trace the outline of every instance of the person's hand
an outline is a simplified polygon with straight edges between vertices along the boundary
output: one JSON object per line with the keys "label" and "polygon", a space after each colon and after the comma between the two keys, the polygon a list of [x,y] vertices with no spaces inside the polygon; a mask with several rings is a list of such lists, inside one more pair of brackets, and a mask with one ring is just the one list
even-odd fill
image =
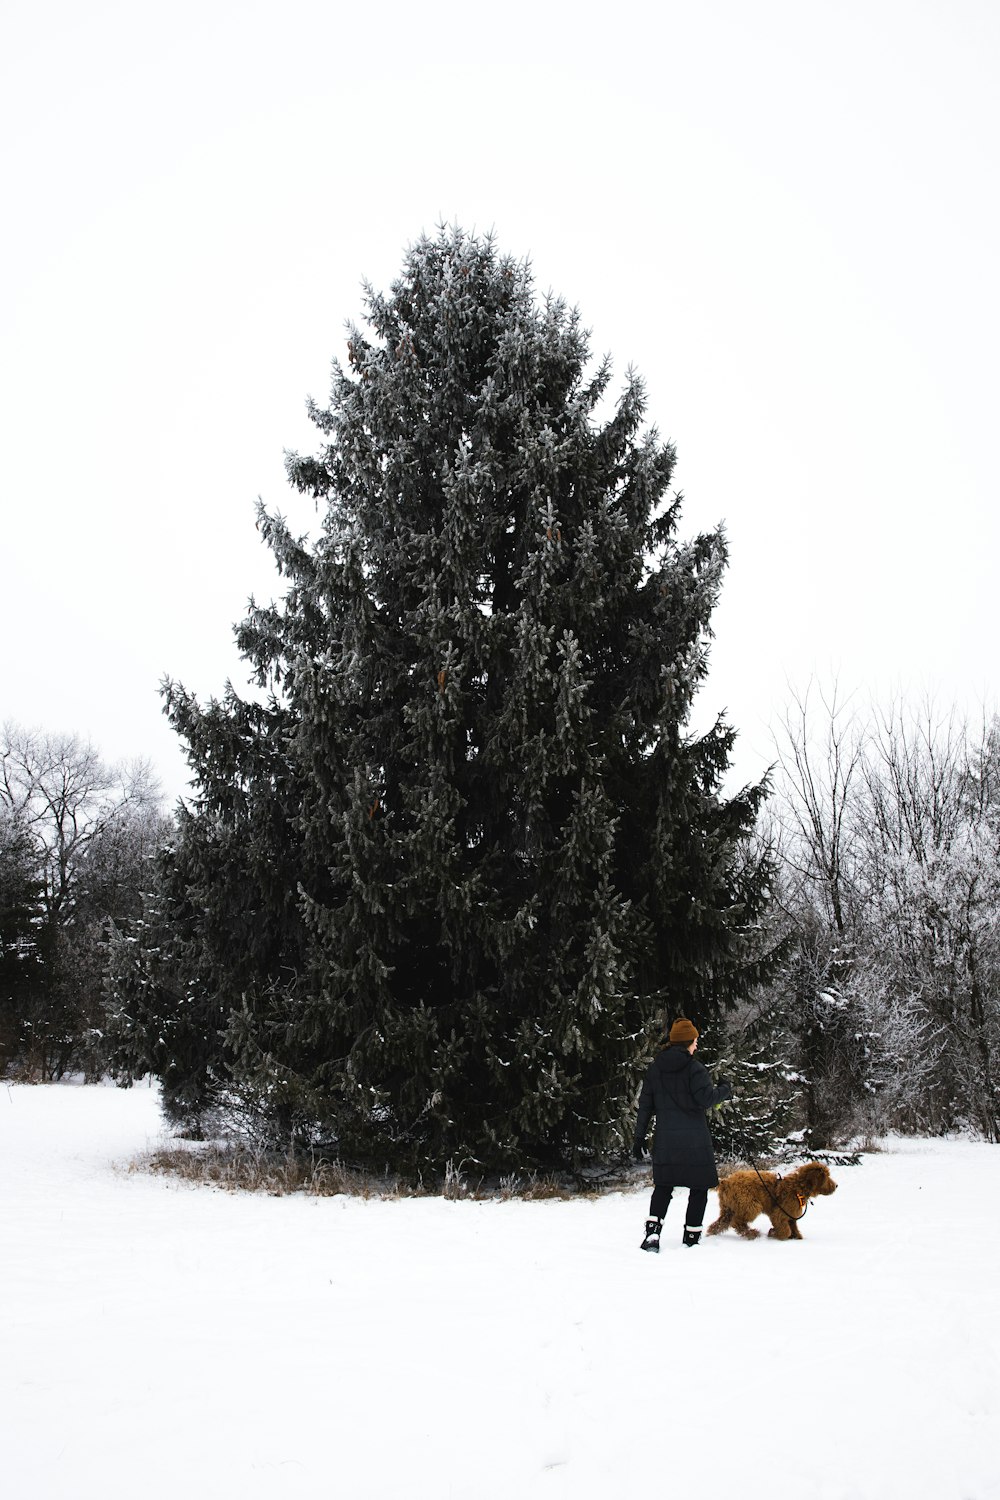
{"label": "person's hand", "polygon": [[632,1151],[633,1159],[636,1163],[640,1164],[645,1160],[646,1154],[643,1144],[637,1140],[633,1145]]}

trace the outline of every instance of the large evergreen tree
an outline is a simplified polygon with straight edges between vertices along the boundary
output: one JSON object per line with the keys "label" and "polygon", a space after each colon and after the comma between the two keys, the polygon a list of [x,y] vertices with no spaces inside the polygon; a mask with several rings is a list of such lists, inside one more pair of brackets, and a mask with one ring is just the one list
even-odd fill
{"label": "large evergreen tree", "polygon": [[710,620],[726,558],[722,532],[678,539],[679,496],[668,494],[676,455],[643,425],[644,388],[633,374],[607,416],[608,362],[591,369],[578,315],[552,296],[537,304],[528,268],[456,229],[415,244],[389,297],[367,288],[367,327],[349,329],[347,369],[335,363],[330,407],[310,412],[325,441],[316,456],[289,458],[290,480],[322,506],[322,533],[313,545],[295,538],[280,517],[261,512],[260,525],[288,587],[280,604],[251,608],[237,639],[268,701],[255,705],[232,692],[204,708],[170,684],[167,709],[186,742],[198,786],[168,865],[151,961],[127,953],[116,1027],[133,1070],[151,1057],[179,1111],[223,1099],[266,1137],[328,1141],[346,1158],[420,1169],[467,1158],[491,1167],[577,1163],[619,1145],[652,1034],[668,1011],[708,1020],[757,981],[762,963],[756,936],[768,870],[745,855],[762,788],[721,797],[734,732],[721,722],[701,738],[685,733],[693,696],[705,673]]}

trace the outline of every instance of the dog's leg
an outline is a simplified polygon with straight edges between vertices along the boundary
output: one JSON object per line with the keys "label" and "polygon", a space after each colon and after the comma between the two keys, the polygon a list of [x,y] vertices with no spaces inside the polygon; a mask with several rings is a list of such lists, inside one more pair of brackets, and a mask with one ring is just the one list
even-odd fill
{"label": "dog's leg", "polygon": [[759,1237],[761,1232],[751,1227],[745,1222],[737,1223],[733,1226],[741,1237],[750,1240],[754,1240]]}
{"label": "dog's leg", "polygon": [[783,1241],[792,1238],[791,1229],[795,1226],[791,1226],[785,1215],[776,1209],[770,1216],[772,1228],[768,1231],[768,1236]]}

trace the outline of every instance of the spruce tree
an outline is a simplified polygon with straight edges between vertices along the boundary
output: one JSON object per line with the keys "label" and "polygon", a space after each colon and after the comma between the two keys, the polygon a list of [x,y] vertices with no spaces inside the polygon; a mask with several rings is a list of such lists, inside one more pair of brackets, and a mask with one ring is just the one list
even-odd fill
{"label": "spruce tree", "polygon": [[31,837],[20,819],[0,800],[0,1077],[17,1064],[30,1071],[36,1059],[36,1034],[45,1019],[52,945],[50,932],[44,920],[44,883]]}
{"label": "spruce tree", "polygon": [[536,301],[529,267],[499,253],[492,239],[443,230],[414,244],[388,297],[366,287],[366,326],[349,328],[346,368],[335,362],[329,406],[309,408],[323,446],[287,462],[291,482],[321,508],[322,533],[310,544],[262,508],[258,522],[287,586],[279,604],[251,608],[236,637],[267,702],[253,705],[232,692],[203,709],[177,685],[168,686],[168,712],[185,741],[198,784],[167,873],[156,942],[160,972],[119,1001],[118,1022],[133,1039],[163,1035],[180,997],[210,1037],[178,1066],[175,1099],[223,1099],[266,1139],[319,1142],[349,1159],[418,1172],[464,1161],[489,1169],[578,1165],[615,1151],[630,1134],[636,1087],[663,1017],[685,1012],[705,1022],[756,984],[766,964],[757,937],[769,869],[745,854],[763,786],[726,799],[720,793],[735,734],[721,721],[699,738],[686,731],[693,696],[706,671],[710,621],[727,555],[721,530],[681,541],[672,446],[644,427],[645,390],[632,371],[612,404],[608,360],[591,367],[580,316],[552,295]]}

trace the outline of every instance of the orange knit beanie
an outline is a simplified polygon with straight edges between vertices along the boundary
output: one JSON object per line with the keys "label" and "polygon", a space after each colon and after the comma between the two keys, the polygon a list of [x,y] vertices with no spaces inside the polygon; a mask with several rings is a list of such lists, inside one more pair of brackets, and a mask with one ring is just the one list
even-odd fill
{"label": "orange knit beanie", "polygon": [[671,1045],[678,1044],[688,1045],[698,1039],[699,1034],[698,1030],[690,1020],[682,1017],[674,1021],[669,1032],[669,1041]]}

